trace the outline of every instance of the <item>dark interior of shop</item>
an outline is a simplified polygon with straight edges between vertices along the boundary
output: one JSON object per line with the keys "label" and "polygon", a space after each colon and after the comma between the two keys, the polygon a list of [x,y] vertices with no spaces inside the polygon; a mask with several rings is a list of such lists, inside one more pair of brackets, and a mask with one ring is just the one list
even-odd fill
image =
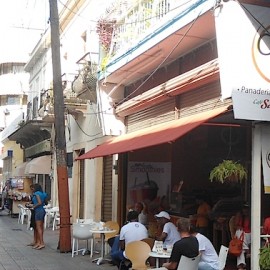
{"label": "dark interior of shop", "polygon": [[[211,207],[210,219],[211,233],[210,237],[217,246],[221,243],[228,244],[229,232],[223,232],[228,229],[228,221],[236,212],[240,210],[242,205],[246,202],[250,203],[251,173],[251,139],[252,131],[251,122],[247,121],[234,120],[231,113],[210,121],[202,125],[183,136],[174,142],[132,152],[128,156],[128,161],[155,162],[171,162],[171,179],[164,179],[170,185],[170,194],[159,199],[159,208],[150,210],[155,211],[163,209],[169,212],[171,216],[175,217],[182,216],[189,217],[196,213],[197,206],[196,201],[197,197],[203,195]],[[241,182],[237,180],[221,182],[209,180],[210,171],[221,162],[228,159],[236,161],[242,164],[247,170],[247,179]],[[267,205],[269,205],[269,195],[265,195],[262,190],[262,217],[269,216],[269,211]],[[148,198],[141,198],[147,201]],[[129,193],[127,190],[127,197]]]}

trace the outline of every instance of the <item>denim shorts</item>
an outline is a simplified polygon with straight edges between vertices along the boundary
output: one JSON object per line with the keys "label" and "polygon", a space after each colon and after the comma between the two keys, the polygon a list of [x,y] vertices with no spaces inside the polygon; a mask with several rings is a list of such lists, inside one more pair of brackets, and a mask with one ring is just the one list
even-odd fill
{"label": "denim shorts", "polygon": [[40,209],[36,209],[35,212],[35,221],[44,221],[44,218],[46,213],[44,209],[42,208]]}

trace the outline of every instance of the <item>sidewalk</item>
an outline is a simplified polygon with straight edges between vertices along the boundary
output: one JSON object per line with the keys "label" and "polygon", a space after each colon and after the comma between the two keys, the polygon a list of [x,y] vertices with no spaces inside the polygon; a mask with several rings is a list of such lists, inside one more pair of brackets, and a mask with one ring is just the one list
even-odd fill
{"label": "sidewalk", "polygon": [[[110,265],[107,261],[99,265],[92,263],[92,259],[96,258],[100,255],[95,253],[93,258],[88,255],[83,256],[80,254],[72,258],[70,253],[61,253],[57,250],[57,246],[59,238],[59,230],[54,231],[50,228],[47,228],[44,233],[45,248],[41,250],[36,250],[26,244],[32,242],[33,236],[33,231],[26,230],[26,224],[18,224],[17,218],[13,218],[4,211],[0,212],[0,270],[75,270],[117,270],[117,267]],[[228,259],[227,263],[226,270],[236,269],[235,262],[230,262]],[[99,244],[98,242],[96,249],[100,248]]]}
{"label": "sidewalk", "polygon": [[[57,246],[59,238],[59,230],[52,231],[52,228],[47,228],[44,233],[45,248],[41,250],[36,250],[26,244],[32,242],[33,232],[34,231],[26,230],[26,224],[18,224],[17,218],[13,218],[4,211],[0,212],[0,213],[0,270],[66,270],[73,269],[102,270],[117,270],[117,266],[113,266],[106,262],[100,265],[93,263],[89,255],[82,256],[81,254],[72,258],[70,253],[61,253],[57,250]],[[99,257],[99,254],[95,254],[94,257]]]}

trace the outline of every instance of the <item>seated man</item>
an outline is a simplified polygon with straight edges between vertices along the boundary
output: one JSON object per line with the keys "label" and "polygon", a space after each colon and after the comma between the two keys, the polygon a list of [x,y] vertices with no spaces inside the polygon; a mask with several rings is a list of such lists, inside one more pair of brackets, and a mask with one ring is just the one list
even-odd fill
{"label": "seated man", "polygon": [[199,243],[199,251],[201,254],[201,258],[199,264],[198,270],[219,270],[219,267],[218,256],[214,247],[210,240],[205,236],[202,234],[195,231],[191,225],[191,229],[190,231],[192,235],[196,237]]}
{"label": "seated man", "polygon": [[163,211],[162,211],[158,214],[154,216],[157,218],[157,223],[162,227],[162,231],[161,235],[156,237],[156,240],[161,241],[163,241],[164,245],[168,246],[172,246],[176,241],[180,240],[180,235],[175,225],[171,222],[170,221],[170,216],[167,212]]}
{"label": "seated man", "polygon": [[[199,254],[199,244],[197,238],[191,235],[190,232],[190,223],[189,219],[183,218],[179,218],[177,222],[177,225],[179,233],[180,233],[181,239],[174,243],[171,255],[169,262],[164,263],[163,266],[164,267],[170,270],[176,270],[177,268],[182,255],[190,258],[197,257]],[[180,269],[183,270],[188,270],[186,269]]]}
{"label": "seated man", "polygon": [[125,259],[126,258],[124,250],[125,250],[125,245],[133,241],[136,241],[141,240],[148,237],[148,232],[145,226],[142,224],[138,222],[138,212],[134,211],[130,211],[127,215],[127,224],[126,224],[121,228],[119,237],[116,237],[113,244],[111,251],[111,255],[112,261],[115,264],[119,267],[121,261]]}

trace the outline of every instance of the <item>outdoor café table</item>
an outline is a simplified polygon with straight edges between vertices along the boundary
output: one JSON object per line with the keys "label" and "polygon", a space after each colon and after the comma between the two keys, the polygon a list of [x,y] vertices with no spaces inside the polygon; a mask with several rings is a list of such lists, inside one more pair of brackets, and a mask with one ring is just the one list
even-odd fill
{"label": "outdoor caf\u00e9 table", "polygon": [[159,259],[169,259],[171,255],[171,253],[167,252],[163,251],[165,252],[160,253],[152,251],[149,254],[150,257],[154,257],[156,260],[156,268],[159,268]]}
{"label": "outdoor caf\u00e9 table", "polygon": [[101,255],[100,257],[93,260],[92,261],[92,262],[96,262],[98,266],[99,265],[103,262],[101,261],[107,260],[104,257],[105,247],[104,249],[105,245],[105,234],[112,233],[116,232],[116,230],[112,230],[108,228],[96,229],[94,228],[90,230],[93,234],[100,234],[101,236]]}

